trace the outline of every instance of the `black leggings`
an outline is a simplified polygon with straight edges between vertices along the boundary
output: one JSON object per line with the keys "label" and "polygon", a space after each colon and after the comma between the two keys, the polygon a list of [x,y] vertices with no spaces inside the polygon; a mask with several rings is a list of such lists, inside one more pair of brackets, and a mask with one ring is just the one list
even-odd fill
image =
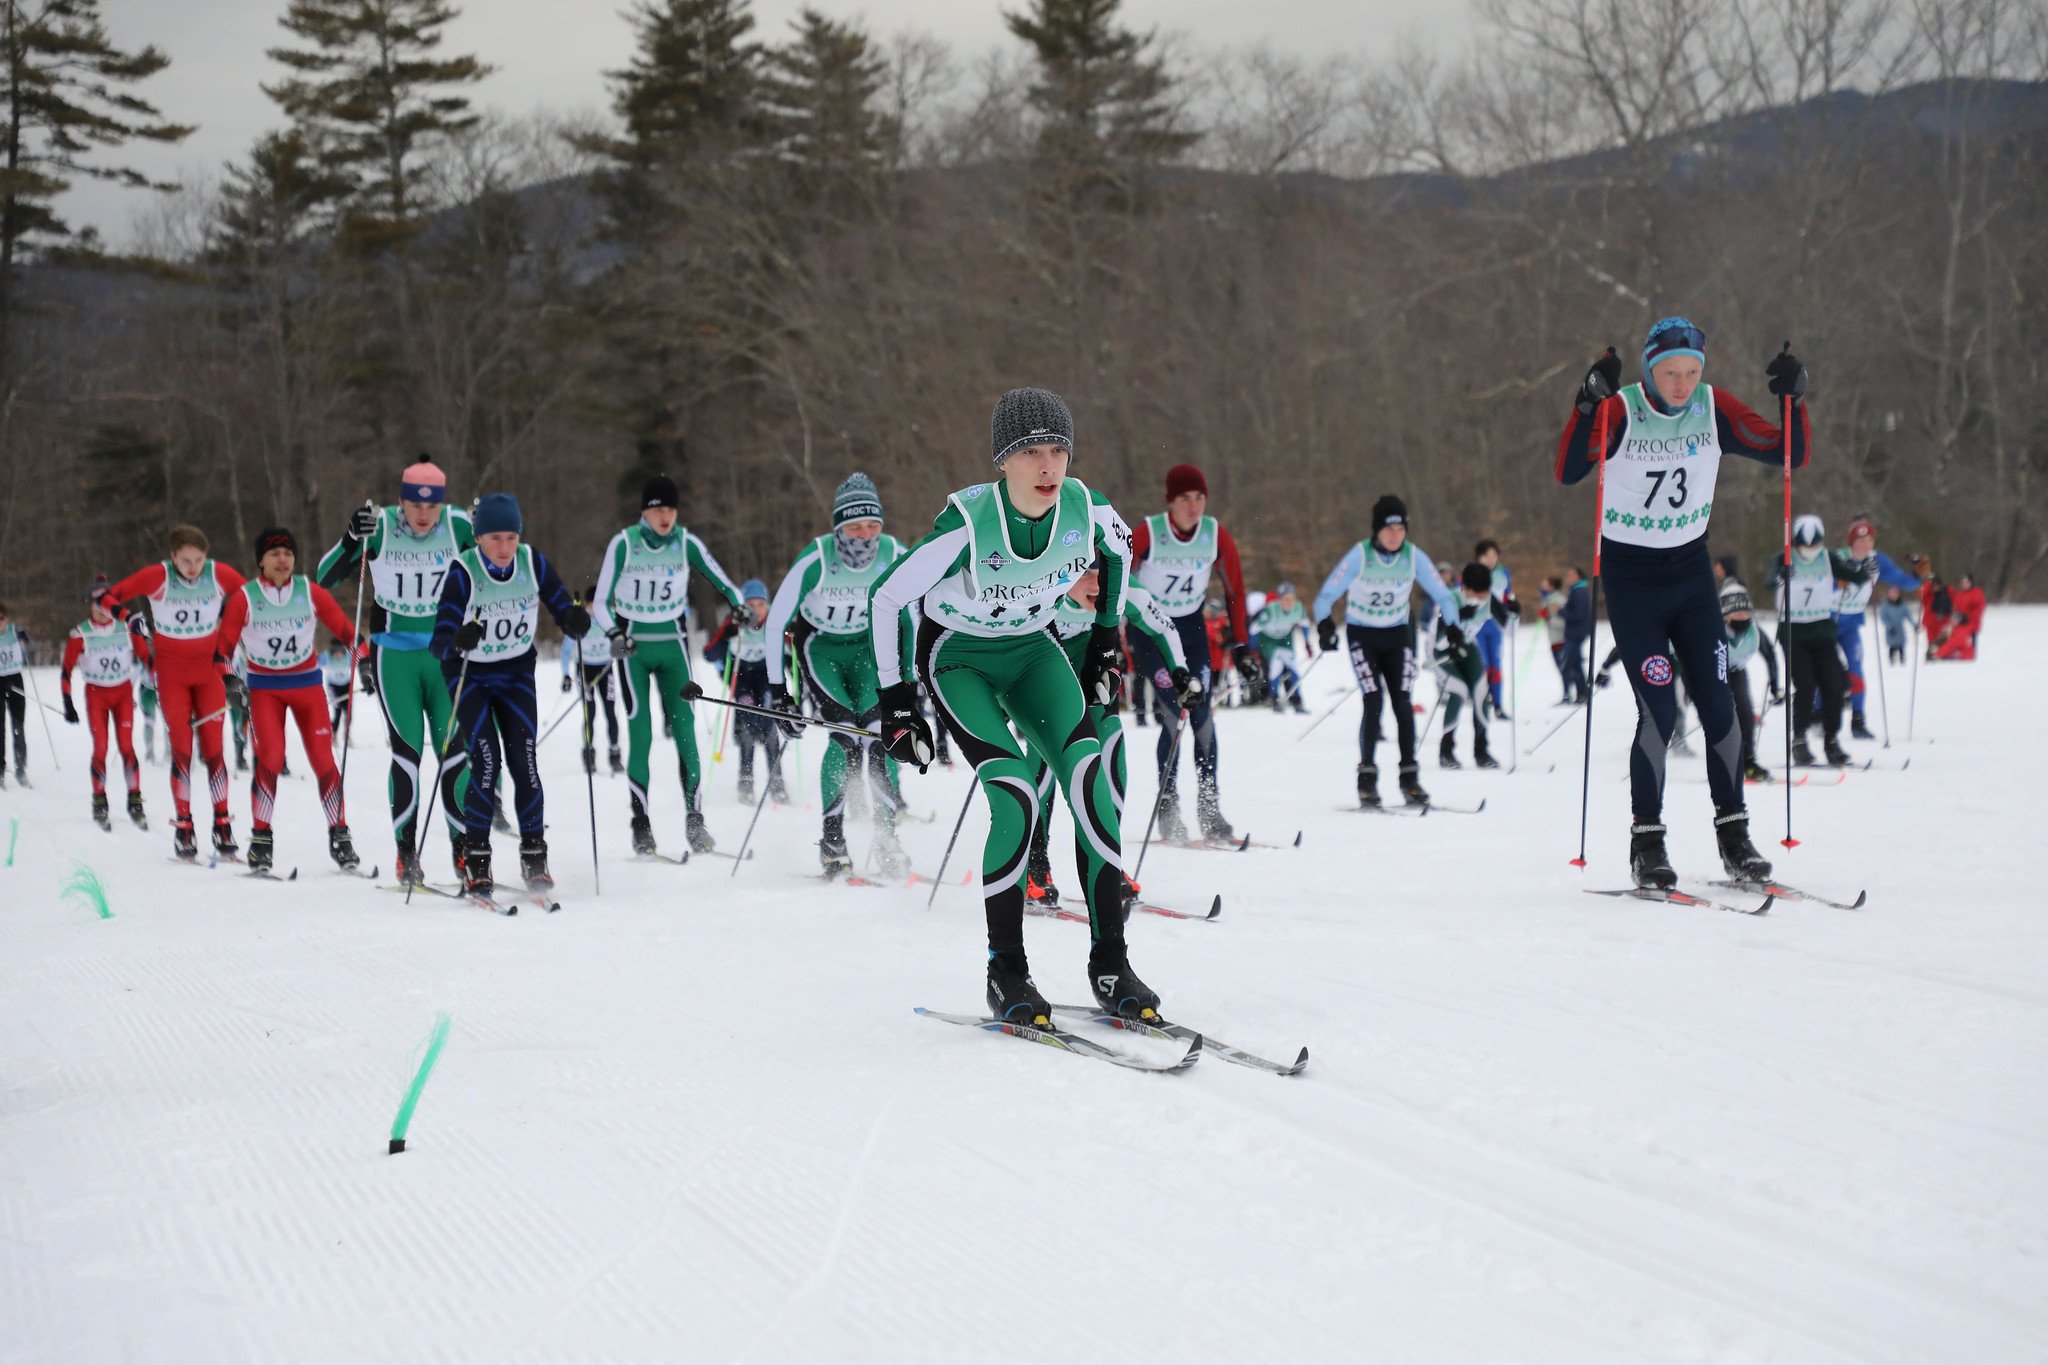
{"label": "black leggings", "polygon": [[1360,757],[1362,766],[1376,767],[1376,748],[1381,737],[1382,699],[1391,702],[1398,741],[1400,765],[1405,769],[1415,768],[1416,729],[1411,695],[1416,673],[1412,626],[1365,627],[1347,623],[1346,632],[1349,656],[1362,693],[1363,709],[1360,731]]}
{"label": "black leggings", "polygon": [[1661,822],[1667,748],[1678,720],[1678,671],[1681,667],[1702,727],[1710,791],[1716,811],[1739,811],[1745,806],[1740,774],[1741,740],[1728,684],[1724,630],[1705,537],[1675,549],[1653,549],[1602,541],[1602,568],[1611,628],[1638,705],[1638,731],[1630,756],[1632,811],[1637,824]]}
{"label": "black leggings", "polygon": [[10,721],[15,744],[15,765],[18,772],[25,769],[26,748],[25,725],[26,701],[22,673],[0,675],[0,703],[4,703],[5,716],[0,718],[0,768],[6,765],[6,730]]}
{"label": "black leggings", "polygon": [[[1849,689],[1849,678],[1831,631],[1824,641],[1816,631],[1814,638],[1804,643],[1795,635],[1785,645],[1792,684],[1795,738],[1802,738],[1818,718],[1825,736],[1831,740],[1838,735],[1846,695]],[[1818,717],[1814,704],[1818,698]]]}

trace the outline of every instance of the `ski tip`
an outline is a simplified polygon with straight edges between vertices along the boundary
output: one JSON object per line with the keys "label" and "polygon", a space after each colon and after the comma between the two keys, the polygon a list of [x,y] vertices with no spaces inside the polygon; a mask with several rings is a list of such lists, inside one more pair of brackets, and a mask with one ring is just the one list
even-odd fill
{"label": "ski tip", "polygon": [[1857,894],[1854,900],[1847,908],[1852,909],[1860,909],[1864,907],[1867,899],[1867,889],[1860,889]]}
{"label": "ski tip", "polygon": [[1487,804],[1487,798],[1482,798],[1478,804],[1474,811],[1475,814],[1483,812]]}
{"label": "ski tip", "polygon": [[1776,895],[1766,895],[1762,904],[1752,913],[1758,915],[1762,915],[1768,913],[1775,903]]}
{"label": "ski tip", "polygon": [[1309,1060],[1309,1049],[1304,1045],[1300,1050],[1296,1059],[1292,1066],[1283,1075],[1300,1075],[1305,1069]]}
{"label": "ski tip", "polygon": [[1909,755],[1902,763],[1899,770],[1902,772],[1909,768],[1912,760]]}
{"label": "ski tip", "polygon": [[1237,844],[1235,851],[1242,852],[1246,850],[1250,846],[1251,840],[1251,835],[1248,831]]}
{"label": "ski tip", "polygon": [[288,882],[296,882],[298,874],[298,870],[295,866],[285,879]]}
{"label": "ski tip", "polygon": [[1210,921],[1217,919],[1222,912],[1223,905],[1221,895],[1217,894],[1212,901],[1212,905],[1208,913],[1204,918]]}
{"label": "ski tip", "polygon": [[1302,846],[1303,835],[1303,831],[1298,830],[1293,842],[1293,847],[1298,848]]}

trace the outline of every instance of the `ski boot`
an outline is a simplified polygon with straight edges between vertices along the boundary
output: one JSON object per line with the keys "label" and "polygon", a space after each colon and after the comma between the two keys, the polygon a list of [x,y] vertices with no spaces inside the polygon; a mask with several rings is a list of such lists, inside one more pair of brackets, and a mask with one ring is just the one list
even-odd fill
{"label": "ski boot", "polygon": [[521,875],[528,890],[538,893],[552,892],[555,882],[547,866],[547,845],[543,835],[534,834],[521,836],[519,856]]}
{"label": "ski boot", "polygon": [[1378,808],[1383,804],[1377,786],[1377,768],[1369,764],[1360,764],[1357,770],[1357,794],[1361,807]]}
{"label": "ski boot", "polygon": [[1852,760],[1833,734],[1824,736],[1824,755],[1828,765],[1834,767],[1847,767]]}
{"label": "ski boot", "polygon": [[584,769],[587,775],[594,776],[596,772],[595,746],[585,746],[582,750],[582,760]]}
{"label": "ski boot", "polygon": [[329,826],[329,848],[331,857],[342,871],[353,873],[359,868],[360,860],[352,844],[351,833],[346,824],[338,823]]}
{"label": "ski boot", "polygon": [[1161,842],[1186,842],[1189,834],[1178,809],[1177,793],[1174,788],[1168,787],[1159,794],[1156,810],[1158,838]]}
{"label": "ski boot", "polygon": [[1851,727],[1851,735],[1853,739],[1873,741],[1878,737],[1868,728],[1864,714],[1859,712],[1852,714]]}
{"label": "ski boot", "polygon": [[26,774],[25,764],[17,763],[14,776],[16,785],[23,789],[29,789],[31,785]]}
{"label": "ski boot", "polygon": [[622,759],[620,751],[616,746],[611,746],[608,751],[609,770],[611,775],[619,775],[625,772],[625,765]]}
{"label": "ski boot", "polygon": [[1413,807],[1427,807],[1430,799],[1428,793],[1419,784],[1417,763],[1401,763],[1398,770],[1400,790],[1406,805]]}
{"label": "ski boot", "polygon": [[854,871],[854,865],[843,832],[843,817],[833,816],[825,818],[822,838],[819,844],[821,864],[826,880],[835,880]]}
{"label": "ski boot", "polygon": [[1053,882],[1049,856],[1048,839],[1041,834],[1034,836],[1027,862],[1025,892],[1028,901],[1045,908],[1058,908],[1061,896]]}
{"label": "ski boot", "polygon": [[196,838],[193,821],[189,814],[175,816],[172,828],[174,838],[174,853],[177,858],[186,861],[196,861]]}
{"label": "ski boot", "polygon": [[108,798],[104,793],[92,795],[92,820],[104,831],[111,832]]}
{"label": "ski boot", "polygon": [[900,880],[909,873],[911,865],[909,856],[899,843],[893,829],[878,827],[871,850],[879,875],[888,880]]}
{"label": "ski boot", "polygon": [[467,840],[463,851],[461,873],[464,895],[490,900],[495,889],[491,867],[492,851],[487,835]]}
{"label": "ski boot", "polygon": [[270,873],[274,864],[274,845],[273,832],[268,829],[252,829],[247,855],[247,862],[250,872]]}
{"label": "ski boot", "polygon": [[6,773],[4,765],[0,765],[0,789],[6,788]]}
{"label": "ski boot", "polygon": [[1792,749],[1792,762],[1795,767],[1810,767],[1817,766],[1812,752],[1804,736],[1795,740]]}
{"label": "ski boot", "polygon": [[1022,948],[999,952],[989,951],[985,999],[992,1016],[1006,1021],[1044,1027],[1050,1026],[1051,1007],[1030,977],[1028,965]]}
{"label": "ski boot", "polygon": [[1201,784],[1198,791],[1197,806],[1197,816],[1204,840],[1233,844],[1237,837],[1232,826],[1220,811],[1220,794],[1213,781]]}
{"label": "ski boot", "polygon": [[651,828],[651,820],[645,813],[635,812],[631,818],[631,833],[632,847],[636,856],[644,856],[653,854],[658,850]]}
{"label": "ski boot", "polygon": [[247,772],[249,768],[245,754],[238,752],[235,761],[235,770],[238,772]]}
{"label": "ski boot", "polygon": [[231,822],[227,816],[222,815],[215,818],[212,829],[212,841],[217,855],[224,860],[234,860],[239,856],[239,850],[232,832]]}
{"label": "ski boot", "polygon": [[1669,860],[1664,841],[1666,827],[1661,824],[1632,824],[1631,829],[1630,854],[1631,873],[1636,887],[1648,889],[1670,889],[1676,885],[1677,875]]}
{"label": "ski boot", "polygon": [[1731,878],[1749,882],[1763,882],[1771,878],[1772,866],[1753,845],[1749,837],[1746,808],[1734,808],[1716,812],[1715,833],[1724,868]]}
{"label": "ski boot", "polygon": [[769,779],[767,796],[770,802],[779,806],[790,804],[790,797],[782,776],[778,772]]}
{"label": "ski boot", "polygon": [[139,792],[131,792],[128,797],[127,812],[131,821],[138,830],[148,830],[148,825],[143,798]]}
{"label": "ski boot", "polygon": [[742,773],[738,779],[737,790],[737,797],[741,804],[750,805],[754,803],[755,787],[754,779],[751,773]]}
{"label": "ski boot", "polygon": [[1746,782],[1757,783],[1770,783],[1775,780],[1770,772],[1759,765],[1752,759],[1743,767],[1742,776]]}
{"label": "ski boot", "polygon": [[1440,767],[1455,770],[1463,767],[1455,754],[1455,735],[1447,734],[1442,737],[1439,748],[1439,757]]}
{"label": "ski boot", "polygon": [[690,811],[686,818],[686,836],[692,852],[698,854],[708,854],[717,850],[715,841],[708,831],[703,815],[696,811]]}
{"label": "ski boot", "polygon": [[1489,745],[1483,732],[1475,738],[1474,753],[1474,767],[1483,770],[1496,770],[1500,768],[1499,762],[1492,756]]}
{"label": "ski boot", "polygon": [[400,843],[397,851],[395,867],[396,879],[400,887],[410,887],[424,884],[425,879],[416,849],[410,841]]}
{"label": "ski boot", "polygon": [[1132,972],[1127,960],[1125,945],[1097,943],[1091,950],[1088,968],[1091,988],[1098,1006],[1106,1013],[1133,1020],[1152,1020],[1158,1018],[1159,997]]}

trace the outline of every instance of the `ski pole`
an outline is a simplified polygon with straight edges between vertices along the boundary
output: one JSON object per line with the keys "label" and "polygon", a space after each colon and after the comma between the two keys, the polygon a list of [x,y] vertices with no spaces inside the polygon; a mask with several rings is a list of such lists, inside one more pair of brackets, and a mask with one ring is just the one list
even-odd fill
{"label": "ski pole", "polygon": [[1586,702],[1573,703],[1569,712],[1537,741],[1528,752],[1531,757],[1548,741],[1579,716]]}
{"label": "ski pole", "polygon": [[[1792,437],[1792,396],[1788,394],[1781,399],[1781,432],[1783,456],[1783,540],[1782,544],[1783,612],[1780,617],[1781,628],[1789,645],[1789,626],[1784,624],[1789,619],[1792,572],[1791,525],[1793,504],[1791,451]],[[1791,780],[1793,733],[1791,721],[1797,709],[1788,707],[1785,731],[1785,835],[1781,843],[1788,850],[1799,845],[1792,831],[1792,789],[1794,784]],[[1788,338],[1781,354],[1790,354]],[[1788,653],[1787,664],[1790,669],[1790,657]]]}
{"label": "ski pole", "polygon": [[737,872],[746,859],[748,847],[762,811],[767,803],[774,786],[773,782],[764,781],[762,793],[758,800],[746,833],[735,857],[734,864],[729,876],[736,877]]}
{"label": "ski pole", "polygon": [[1908,727],[1906,739],[1908,743],[1912,743],[1914,732],[1914,723],[1917,706],[1917,683],[1918,667],[1923,650],[1921,645],[1925,635],[1919,621],[1913,621],[1914,640],[1909,693],[1909,708]]}
{"label": "ski pole", "polygon": [[[61,770],[47,713],[40,718],[46,735],[46,741],[51,752],[53,772]],[[29,665],[22,670],[28,676],[30,688],[40,710],[46,713],[54,709],[42,702],[35,678],[35,668]]]}
{"label": "ski pole", "polygon": [[[1161,776],[1169,779],[1177,772],[1177,756],[1187,716],[1185,707],[1176,712],[1176,721],[1167,761]],[[1129,878],[1135,887],[1157,823],[1159,810],[1163,802],[1155,796],[1155,804],[1139,854],[1137,867],[1132,870]],[[1166,783],[1162,780],[1162,796]]]}
{"label": "ski pole", "polygon": [[[1888,651],[1884,637],[1882,620],[1880,615],[1871,637],[1878,647],[1875,652],[1878,660],[1877,670],[1880,682],[1880,707],[1884,733],[1883,748],[1888,750],[1891,746],[1889,727],[1888,698],[1886,680],[1885,656]],[[1869,624],[1872,610],[1866,609],[1865,624]]]}
{"label": "ski pole", "polygon": [[[450,720],[441,745],[435,747],[436,769],[425,801],[423,818],[416,824],[415,857],[425,834],[432,829],[431,818],[432,807],[445,770],[447,748],[451,744],[459,718],[459,708],[461,697],[465,688],[469,657],[465,652],[452,698]],[[405,903],[409,905],[415,884],[408,880]]]}
{"label": "ski pole", "polygon": [[[601,884],[599,868],[597,830],[594,793],[594,763],[585,763],[586,785],[589,810],[593,872],[593,896],[601,896]],[[590,685],[583,661],[582,639],[578,637],[576,641],[576,667],[579,686],[579,697],[585,716],[586,751],[591,750],[593,710],[589,691]]]}
{"label": "ski pole", "polygon": [[536,748],[545,743],[548,738],[571,713],[584,703],[580,695],[574,697],[560,709],[536,743]]}
{"label": "ski pole", "polygon": [[1355,696],[1363,695],[1358,690],[1344,694],[1313,722],[1307,729],[1297,736],[1297,743],[1306,738],[1318,727],[1341,707]]}
{"label": "ski pole", "polygon": [[[731,722],[731,712],[722,713],[717,735],[717,740],[714,752],[714,764],[722,764],[725,745]],[[729,653],[722,677],[723,685],[727,696],[732,697],[737,660],[736,652]]]}
{"label": "ski pole", "polygon": [[[760,716],[777,721],[789,721],[788,714],[752,704],[716,698],[708,694],[700,694],[694,700],[748,714]],[[881,734],[876,731],[814,717],[803,717],[800,723],[805,726],[816,726],[830,731],[867,739],[881,739]]]}
{"label": "ski pole", "polygon": [[1589,631],[1587,645],[1585,732],[1582,759],[1582,802],[1579,853],[1571,864],[1583,870],[1587,865],[1586,853],[1590,792],[1590,755],[1592,731],[1595,668],[1604,516],[1604,493],[1607,438],[1606,406],[1603,402],[1595,411],[1595,423],[1589,447],[1598,463],[1596,490],[1595,538],[1590,593]]}
{"label": "ski pole", "polygon": [[1518,616],[1509,618],[1509,645],[1508,649],[1510,674],[1509,682],[1511,741],[1509,774],[1518,771],[1519,746],[1518,717],[1521,709],[1519,701],[1518,684],[1520,665],[1517,646],[1519,620]]}
{"label": "ski pole", "polygon": [[358,584],[354,611],[350,648],[351,656],[348,693],[344,711],[346,730],[346,739],[339,775],[340,792],[346,795],[346,776],[353,744],[353,700],[361,660],[354,656],[361,647],[361,623],[368,559],[368,546],[360,546]]}
{"label": "ski pole", "polygon": [[965,799],[933,882],[933,887],[927,901],[927,911],[934,903],[938,886],[944,882],[947,867],[958,838],[964,825],[964,821],[975,794],[977,783],[970,781]]}

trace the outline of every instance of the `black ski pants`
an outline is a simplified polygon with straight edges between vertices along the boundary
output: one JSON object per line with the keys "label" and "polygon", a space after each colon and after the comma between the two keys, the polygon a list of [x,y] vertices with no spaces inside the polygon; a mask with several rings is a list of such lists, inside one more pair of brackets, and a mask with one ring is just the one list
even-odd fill
{"label": "black ski pants", "polygon": [[6,730],[11,725],[15,746],[15,766],[17,771],[24,770],[27,746],[25,721],[26,703],[23,674],[0,675],[0,708],[5,714],[0,716],[0,768],[5,768],[7,759]]}
{"label": "black ski pants", "polygon": [[[1199,700],[1187,711],[1186,738],[1192,742],[1194,767],[1200,792],[1216,788],[1219,758],[1212,706],[1213,684],[1209,643],[1203,614],[1199,609],[1172,619],[1191,673],[1204,684]],[[1177,797],[1178,760],[1174,755],[1179,709],[1169,680],[1170,664],[1141,633],[1133,631],[1132,650],[1138,668],[1151,682],[1154,708],[1161,730],[1156,749],[1161,799]]]}
{"label": "black ski pants", "polygon": [[1416,672],[1412,625],[1369,627],[1347,624],[1346,635],[1349,657],[1362,693],[1363,709],[1360,731],[1360,761],[1363,766],[1376,768],[1376,750],[1381,734],[1383,702],[1391,703],[1402,769],[1412,770],[1416,766],[1414,713],[1411,698]]}
{"label": "black ski pants", "polygon": [[1825,639],[1819,630],[1808,634],[1799,627],[1791,628],[1785,643],[1792,684],[1795,738],[1802,738],[1816,720],[1816,697],[1818,701],[1818,719],[1825,735],[1831,742],[1838,734],[1850,682],[1830,623],[1821,623],[1826,631]]}
{"label": "black ski pants", "polygon": [[1669,549],[1634,546],[1603,539],[1601,555],[1610,625],[1637,702],[1638,728],[1630,759],[1632,813],[1637,824],[1661,824],[1667,749],[1679,718],[1678,678],[1681,667],[1701,724],[1711,796],[1717,812],[1738,811],[1745,805],[1740,773],[1741,741],[1729,688],[1725,636],[1705,536],[1686,545]]}

